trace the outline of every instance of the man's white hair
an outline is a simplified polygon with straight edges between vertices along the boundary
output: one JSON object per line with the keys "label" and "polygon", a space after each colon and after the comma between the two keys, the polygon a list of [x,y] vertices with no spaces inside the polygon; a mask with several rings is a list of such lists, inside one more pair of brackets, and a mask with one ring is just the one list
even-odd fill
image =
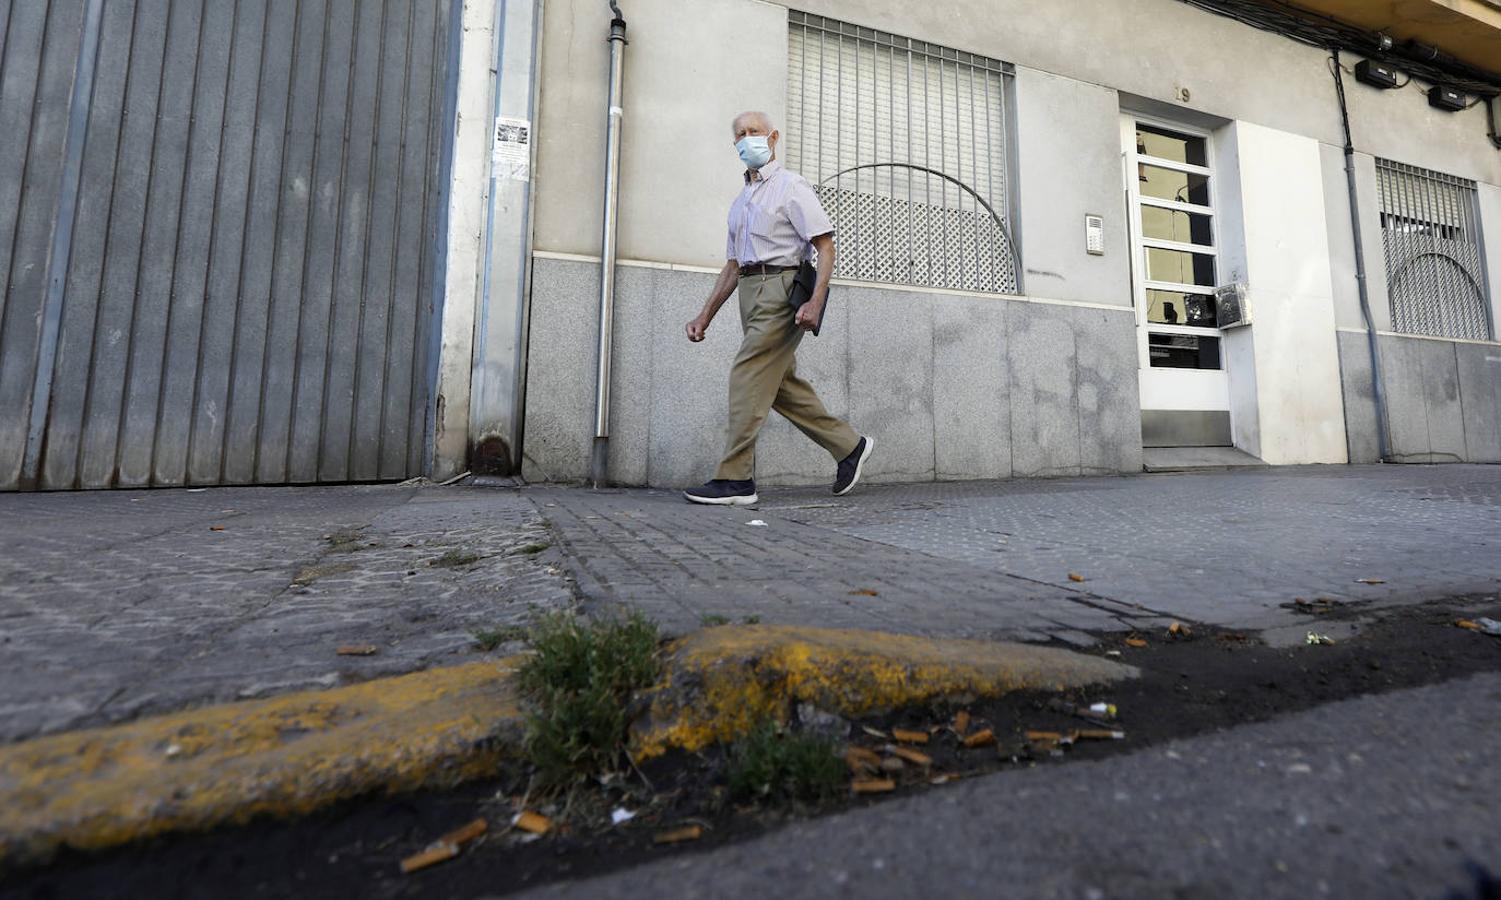
{"label": "man's white hair", "polygon": [[739,113],[732,121],[732,132],[738,130],[738,127],[742,121],[748,118],[752,118],[758,121],[768,133],[775,130],[774,123],[769,115],[761,111],[752,110]]}

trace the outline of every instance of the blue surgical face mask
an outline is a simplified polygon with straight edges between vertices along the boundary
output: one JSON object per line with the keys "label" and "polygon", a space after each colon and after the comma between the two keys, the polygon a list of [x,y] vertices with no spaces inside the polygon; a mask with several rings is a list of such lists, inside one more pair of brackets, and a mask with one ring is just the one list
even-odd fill
{"label": "blue surgical face mask", "polygon": [[772,153],[767,136],[755,135],[748,135],[735,144],[740,159],[748,168],[759,169],[770,161]]}

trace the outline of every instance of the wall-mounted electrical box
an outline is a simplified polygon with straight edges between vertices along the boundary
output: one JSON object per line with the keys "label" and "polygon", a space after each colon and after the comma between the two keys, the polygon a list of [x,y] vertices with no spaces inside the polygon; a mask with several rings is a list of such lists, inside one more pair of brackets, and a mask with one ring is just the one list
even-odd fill
{"label": "wall-mounted electrical box", "polygon": [[1354,70],[1357,80],[1365,84],[1382,89],[1389,89],[1396,88],[1402,83],[1397,70],[1389,65],[1372,60],[1366,59],[1357,63]]}
{"label": "wall-mounted electrical box", "polygon": [[1105,254],[1103,227],[1103,216],[1088,214],[1085,219],[1086,229],[1086,249],[1088,254],[1092,255],[1101,256]]}
{"label": "wall-mounted electrical box", "polygon": [[1437,84],[1428,91],[1429,104],[1436,108],[1452,112],[1462,111],[1468,107],[1468,99],[1465,93],[1452,87]]}
{"label": "wall-mounted electrical box", "polygon": [[1250,325],[1251,319],[1247,295],[1247,285],[1242,281],[1215,288],[1216,328],[1225,329]]}

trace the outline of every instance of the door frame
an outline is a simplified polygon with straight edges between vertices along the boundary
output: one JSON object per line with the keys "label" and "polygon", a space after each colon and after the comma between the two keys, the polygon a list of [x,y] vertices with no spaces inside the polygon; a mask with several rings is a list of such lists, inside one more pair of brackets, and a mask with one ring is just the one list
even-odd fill
{"label": "door frame", "polygon": [[[1213,136],[1209,130],[1154,116],[1122,111],[1120,121],[1122,148],[1122,175],[1126,190],[1133,305],[1135,309],[1139,372],[1140,406],[1141,410],[1230,412],[1229,376],[1224,351],[1224,335],[1221,329],[1149,323],[1146,291],[1149,287],[1141,213],[1142,199],[1136,175],[1138,162],[1207,176],[1209,180],[1210,203],[1207,214],[1211,217],[1214,243],[1207,248],[1184,244],[1183,249],[1215,256],[1217,282],[1221,276],[1220,256],[1223,252],[1219,185]],[[1208,370],[1155,367],[1150,365],[1149,336],[1150,332],[1210,336],[1221,339],[1220,369]],[[1136,149],[1136,128],[1137,122],[1204,139],[1207,166],[1195,166],[1147,156],[1139,156]],[[1187,286],[1212,295],[1214,287]],[[1203,215],[1202,208],[1193,205],[1193,212]]]}

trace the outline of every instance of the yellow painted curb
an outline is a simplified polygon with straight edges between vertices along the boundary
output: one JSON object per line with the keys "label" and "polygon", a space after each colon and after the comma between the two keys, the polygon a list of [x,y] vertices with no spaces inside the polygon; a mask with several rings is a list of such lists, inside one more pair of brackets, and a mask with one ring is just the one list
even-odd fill
{"label": "yellow painted curb", "polygon": [[694,751],[735,738],[769,717],[784,722],[794,704],[804,702],[845,717],[864,716],[942,700],[960,702],[1022,690],[1058,690],[1119,681],[1140,674],[1132,667],[1056,648],[1026,644],[931,639],[875,632],[775,626],[705,628],[672,644],[665,677],[644,701],[648,711],[633,725],[632,750],[638,759],[652,758],[674,747]]}
{"label": "yellow painted curb", "polygon": [[376,680],[352,686],[197,709],[117,726],[58,734],[0,748],[0,869],[47,860],[58,848],[99,849],[169,832],[244,822],[258,815],[294,815],[361,794],[447,785],[493,773],[522,739],[522,717],[511,678],[520,656]]}
{"label": "yellow painted curb", "polygon": [[[505,760],[519,758],[525,723],[512,677],[524,656],[369,681],[353,686],[196,709],[116,726],[54,735],[0,747],[0,870],[47,861],[61,847],[95,851],[166,833],[243,823],[257,816],[295,816],[355,796],[448,786],[497,773]],[[1018,689],[1062,689],[1135,677],[1135,669],[1090,656],[1030,645],[916,638],[882,633],[769,626],[707,628],[670,644],[664,681],[640,699],[642,714],[633,728],[633,751],[642,759],[678,747],[691,751],[733,739],[767,717],[782,719],[800,701],[849,718],[937,700],[994,696]]]}

